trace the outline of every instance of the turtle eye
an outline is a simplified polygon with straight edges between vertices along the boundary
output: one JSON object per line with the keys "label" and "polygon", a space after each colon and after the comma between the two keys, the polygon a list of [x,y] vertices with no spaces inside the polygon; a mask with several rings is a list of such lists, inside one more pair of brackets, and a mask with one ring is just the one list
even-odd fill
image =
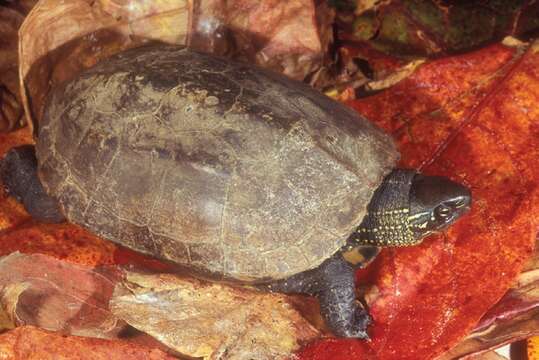
{"label": "turtle eye", "polygon": [[451,216],[452,210],[451,208],[445,205],[441,205],[435,208],[435,213],[438,218],[445,219]]}

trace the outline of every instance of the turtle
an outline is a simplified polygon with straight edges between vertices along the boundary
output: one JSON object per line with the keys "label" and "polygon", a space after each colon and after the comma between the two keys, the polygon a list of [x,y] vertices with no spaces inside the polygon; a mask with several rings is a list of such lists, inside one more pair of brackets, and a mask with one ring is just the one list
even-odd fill
{"label": "turtle", "polygon": [[464,185],[442,176],[428,176],[415,170],[396,166],[400,156],[392,137],[353,110],[301,82],[254,65],[196,51],[184,47],[160,44],[129,49],[104,60],[51,90],[35,135],[35,144],[12,148],[0,162],[0,176],[7,192],[20,201],[37,221],[75,223],[99,236],[136,251],[169,261],[204,279],[234,283],[274,292],[304,294],[317,297],[326,326],[338,337],[368,338],[368,327],[372,320],[367,309],[356,296],[354,272],[385,247],[415,245],[432,233],[444,230],[471,208],[471,191]]}

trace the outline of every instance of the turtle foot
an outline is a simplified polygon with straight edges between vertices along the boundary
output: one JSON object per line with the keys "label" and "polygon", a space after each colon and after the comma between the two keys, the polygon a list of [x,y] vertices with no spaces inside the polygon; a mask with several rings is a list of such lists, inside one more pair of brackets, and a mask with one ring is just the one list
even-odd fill
{"label": "turtle foot", "polygon": [[47,195],[40,182],[37,172],[37,161],[35,153],[35,147],[31,145],[23,145],[9,150],[2,160],[0,158],[0,178],[8,194],[14,197],[23,204],[25,208],[32,217],[39,221],[51,223],[58,223],[66,220],[63,216],[55,199]]}
{"label": "turtle foot", "polygon": [[371,317],[356,298],[355,289],[355,279],[354,268],[339,253],[322,263],[319,267],[270,284],[258,287],[271,291],[287,293],[300,293],[315,296],[320,300],[321,313],[327,326],[336,336],[353,338],[368,339],[367,328],[372,321]]}
{"label": "turtle foot", "polygon": [[339,254],[333,257],[322,264],[319,279],[320,286],[318,296],[320,301],[321,311],[327,325],[336,336],[353,338],[368,339],[367,328],[372,321],[370,316],[360,303],[356,298],[355,289],[355,276],[353,267]]}
{"label": "turtle foot", "polygon": [[350,321],[346,319],[344,319],[341,321],[336,320],[333,326],[332,331],[336,336],[350,338],[356,338],[360,339],[369,340],[369,337],[367,331],[368,326],[372,323],[372,319],[368,312],[358,303],[354,312],[353,317]]}

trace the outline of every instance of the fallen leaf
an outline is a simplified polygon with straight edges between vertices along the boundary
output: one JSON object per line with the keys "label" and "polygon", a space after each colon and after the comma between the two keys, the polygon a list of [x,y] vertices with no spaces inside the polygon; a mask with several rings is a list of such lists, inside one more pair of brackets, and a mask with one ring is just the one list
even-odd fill
{"label": "fallen leaf", "polygon": [[71,0],[60,2],[53,0],[40,0],[24,21],[19,33],[19,71],[22,84],[21,91],[26,115],[31,125],[40,118],[48,92],[55,85],[71,78],[83,69],[90,67],[100,60],[120,51],[143,44],[149,41],[158,41],[185,44],[187,35],[189,10],[186,1],[173,2],[161,1],[148,2],[103,0],[99,1],[81,0]]}
{"label": "fallen leaf", "polygon": [[189,39],[189,47],[216,54],[227,55],[249,61],[285,74],[290,77],[301,80],[321,65],[328,46],[333,40],[331,28],[335,12],[323,2],[317,5],[311,0],[294,0],[290,1],[268,0],[259,1],[247,0],[235,0],[231,1],[194,1],[193,27]]}
{"label": "fallen leaf", "polygon": [[[131,276],[122,296],[117,295],[112,302],[113,314],[109,309],[109,301],[114,286],[121,273],[116,267],[92,268],[113,261],[111,256],[105,261],[99,258],[81,256],[80,253],[100,254],[101,248],[92,249],[76,230],[71,238],[60,233],[68,234],[77,229],[74,225],[46,225],[42,224],[9,232],[7,237],[0,238],[3,249],[10,235],[15,239],[25,239],[30,245],[18,244],[18,247],[33,253],[44,253],[49,255],[13,253],[0,260],[0,301],[2,325],[6,328],[24,325],[32,325],[73,335],[112,338],[121,336],[127,322],[151,335],[173,349],[196,356],[205,350],[211,353],[226,351],[230,358],[249,353],[257,358],[270,358],[283,357],[298,349],[299,345],[319,336],[318,332],[297,312],[285,296],[264,294],[251,290],[232,288],[223,284],[210,285],[194,279],[180,280],[171,275],[151,276]],[[141,255],[132,257],[128,254],[129,263],[148,265]],[[163,347],[140,335],[136,342]],[[179,320],[186,312],[191,315],[198,311],[201,315]],[[155,302],[144,304],[144,300],[159,298],[158,307]],[[221,327],[212,329],[212,323],[221,319]],[[38,236],[50,232],[45,240]],[[193,339],[197,333],[205,335]],[[193,346],[199,346],[193,355]],[[74,240],[76,244],[70,246],[70,240]]]}
{"label": "fallen leaf", "polygon": [[[390,87],[409,76],[426,60],[420,57],[403,59],[385,54],[375,49],[367,43],[354,43],[346,42],[344,45],[338,48],[338,62],[332,67],[332,71],[327,71],[326,77],[322,81],[318,80],[313,84],[315,87],[323,89],[327,94],[328,88],[339,93],[334,97],[344,102],[356,99],[356,93],[365,96]],[[353,97],[345,95],[348,92],[353,92]]]}
{"label": "fallen leaf", "polygon": [[25,253],[36,253],[48,255],[63,260],[70,262],[88,266],[93,266],[110,264],[114,264],[114,253],[117,247],[109,241],[103,240],[81,228],[72,224],[43,224],[30,222],[11,229],[7,231],[0,233],[0,255],[7,255],[13,252],[18,251]]}
{"label": "fallen leaf", "polygon": [[508,359],[504,356],[498,354],[497,352],[493,351],[488,351],[490,352],[483,353],[479,355],[473,357],[473,360],[506,360]]}
{"label": "fallen leaf", "polygon": [[370,4],[369,11],[364,11],[360,1],[356,9],[357,17],[351,17],[349,11],[344,11],[337,16],[340,21],[340,38],[353,41],[368,43],[375,48],[391,55],[418,55],[422,56],[445,55],[472,49],[493,41],[498,41],[507,36],[518,36],[536,31],[539,27],[539,5],[535,2],[517,1],[451,2],[406,0],[380,1],[375,7]]}
{"label": "fallen leaf", "polygon": [[413,74],[419,66],[426,61],[423,59],[419,59],[410,62],[401,68],[393,72],[382,80],[373,81],[366,83],[366,89],[370,91],[378,91],[389,88],[406,78]]}
{"label": "fallen leaf", "polygon": [[0,259],[0,304],[14,326],[31,325],[54,331],[67,331],[72,335],[106,338],[115,338],[125,325],[111,314],[108,308],[108,303],[120,274],[112,268],[97,270],[61,261],[46,255],[14,253]]}
{"label": "fallen leaf", "polygon": [[134,327],[151,335],[164,344],[180,353],[195,357],[203,357],[207,359],[287,359],[302,344],[319,336],[318,332],[295,310],[284,295],[262,293],[252,290],[231,287],[223,284],[209,283],[192,279],[184,279],[170,275],[147,275],[128,273],[125,283],[117,288],[114,297],[111,301],[111,309],[114,314]]}
{"label": "fallen leaf", "polygon": [[[235,45],[242,57],[251,60],[255,60],[258,65],[275,70],[295,79],[301,80],[321,65],[328,46],[332,39],[330,30],[334,15],[333,11],[321,4],[317,9],[313,0],[294,0],[290,1],[270,0],[259,1],[245,0],[226,1],[227,25],[231,28],[235,41]],[[320,19],[320,26],[316,23]]]}
{"label": "fallen leaf", "polygon": [[176,359],[161,350],[127,342],[70,336],[43,330],[30,326],[22,326],[0,335],[0,358],[7,360],[28,360],[87,359],[91,355],[92,360],[158,360],[162,359],[171,360]]}
{"label": "fallen leaf", "polygon": [[539,99],[539,45],[535,43],[521,48],[496,45],[468,54],[431,61],[393,87],[374,96],[348,103],[353,107],[392,134],[398,142],[402,155],[401,166],[420,168],[424,173],[448,176],[471,187],[474,200],[471,213],[443,234],[431,237],[416,247],[384,250],[369,270],[372,278],[359,281],[373,284],[366,297],[375,322],[370,331],[372,341],[368,343],[356,341],[320,341],[305,348],[299,357],[305,359],[326,359],[373,356],[379,359],[423,359],[434,358],[447,350],[473,329],[482,316],[501,298],[532,253],[539,226],[539,190],[537,184],[539,177],[539,110],[536,105]]}
{"label": "fallen leaf", "polygon": [[[173,2],[162,0],[149,2],[106,0],[95,1],[85,0],[71,0],[60,2],[53,0],[40,0],[21,26],[19,46],[21,89],[25,112],[32,126],[41,118],[45,102],[50,89],[60,83],[70,79],[81,71],[118,52],[153,41],[189,45],[192,49],[232,56],[256,63],[261,66],[283,72],[292,77],[302,79],[321,65],[326,50],[332,39],[331,26],[334,14],[332,10],[322,5],[315,7],[314,0],[297,0],[284,2],[276,0],[255,1],[251,0],[219,1],[186,1]],[[39,31],[45,28],[49,31]]]}
{"label": "fallen leaf", "polygon": [[[539,251],[536,251],[534,256],[526,265],[502,299],[489,310],[478,323],[473,332],[468,335],[454,347],[438,359],[447,360],[475,355],[498,347],[534,336],[539,334]],[[539,237],[535,248],[539,250]]]}
{"label": "fallen leaf", "polygon": [[18,39],[17,32],[24,18],[24,9],[10,8],[0,4],[0,132],[4,132],[12,130],[17,127],[22,125],[23,121],[23,109],[19,93],[18,64],[18,58],[17,49]]}
{"label": "fallen leaf", "polygon": [[338,3],[342,2],[343,3],[351,3],[355,2],[355,7],[354,9],[350,9],[350,6],[342,8],[341,10],[349,10],[353,10],[356,15],[360,15],[368,11],[372,11],[377,9],[380,6],[387,2],[388,1],[378,0],[353,0],[349,1],[343,0],[345,1],[335,1]]}

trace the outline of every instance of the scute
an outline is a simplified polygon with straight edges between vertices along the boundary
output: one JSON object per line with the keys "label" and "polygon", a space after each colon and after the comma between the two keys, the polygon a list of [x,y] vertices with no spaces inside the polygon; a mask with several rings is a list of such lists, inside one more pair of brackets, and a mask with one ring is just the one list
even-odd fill
{"label": "scute", "polygon": [[173,46],[160,46],[134,49],[105,60],[53,92],[41,123],[37,148],[41,178],[47,191],[58,199],[67,218],[110,240],[149,254],[179,263],[202,273],[246,282],[282,278],[316,267],[342,247],[351,231],[360,223],[373,192],[397,161],[398,155],[391,138],[352,111],[304,85],[267,71]]}

